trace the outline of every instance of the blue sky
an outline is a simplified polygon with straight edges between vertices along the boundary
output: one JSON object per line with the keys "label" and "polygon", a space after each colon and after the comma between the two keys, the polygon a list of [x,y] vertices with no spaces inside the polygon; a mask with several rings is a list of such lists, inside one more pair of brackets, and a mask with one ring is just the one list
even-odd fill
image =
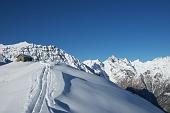
{"label": "blue sky", "polygon": [[25,41],[40,44],[54,44],[82,60],[89,59],[99,59],[103,60],[112,55],[113,54],[118,57],[126,57],[131,60],[138,59],[138,58],[144,61],[153,59],[153,58],[161,56],[170,56],[170,0],[45,0],[47,1],[39,0],[0,0],[0,43],[7,44],[18,43],[16,42]]}

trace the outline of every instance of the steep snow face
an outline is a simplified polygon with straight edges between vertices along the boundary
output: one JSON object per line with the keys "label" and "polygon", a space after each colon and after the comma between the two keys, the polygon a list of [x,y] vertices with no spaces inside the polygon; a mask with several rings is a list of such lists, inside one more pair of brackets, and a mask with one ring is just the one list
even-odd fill
{"label": "steep snow face", "polygon": [[103,71],[104,67],[104,65],[101,61],[97,59],[98,60],[87,60],[82,63],[86,65],[89,67],[93,70],[93,73],[98,74],[96,75],[107,77],[107,74]]}
{"label": "steep snow face", "polygon": [[20,54],[25,54],[30,56],[33,57],[34,61],[55,62],[53,63],[64,63],[71,66],[81,70],[85,70],[87,72],[91,73],[91,72],[87,66],[83,64],[77,59],[73,56],[70,55],[61,49],[57,48],[57,47],[52,45],[46,46],[38,45],[34,44],[30,44],[26,42],[21,42],[21,43],[10,45],[2,45],[1,43],[0,50],[0,54],[1,54],[7,59],[12,60],[10,61],[14,61],[16,60],[16,56]]}
{"label": "steep snow face", "polygon": [[130,79],[131,78],[135,76],[136,74],[135,68],[125,59],[119,59],[114,56],[112,56],[110,57],[103,62],[104,66],[104,70],[108,75],[111,81],[115,83],[117,83],[122,80],[122,78]]}
{"label": "steep snow face", "polygon": [[143,99],[129,92],[118,87],[114,84],[101,77],[95,76],[91,76],[93,75],[87,73],[65,65],[55,65],[51,66],[50,64],[42,63],[44,64],[36,63],[32,63],[14,62],[6,65],[0,66],[0,100],[4,102],[0,105],[0,112],[3,113],[140,113],[138,112],[145,113],[163,113],[162,111]]}

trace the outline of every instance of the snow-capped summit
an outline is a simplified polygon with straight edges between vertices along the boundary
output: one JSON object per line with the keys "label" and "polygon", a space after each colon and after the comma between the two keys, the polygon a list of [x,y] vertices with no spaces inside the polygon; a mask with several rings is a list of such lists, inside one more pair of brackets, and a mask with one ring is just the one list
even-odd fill
{"label": "snow-capped summit", "polygon": [[113,55],[106,60],[108,60],[112,62],[116,62],[120,60],[114,55]]}
{"label": "snow-capped summit", "polygon": [[9,46],[21,48],[24,47],[31,45],[31,44],[25,41],[22,41],[24,42],[20,42],[12,45],[6,45]]}
{"label": "snow-capped summit", "polygon": [[[83,62],[85,64],[90,67],[92,67],[96,69],[98,68],[99,65],[99,67],[103,67],[103,63],[98,59],[96,60],[87,60]],[[96,66],[95,67],[95,65],[96,65]],[[97,66],[97,65],[98,65],[98,66]]]}
{"label": "snow-capped summit", "polygon": [[15,44],[9,45],[0,44],[0,48],[1,52],[0,50],[1,53],[3,49],[8,47],[9,48],[22,49],[20,48],[26,47],[30,45],[31,45],[31,44],[25,41],[24,42],[20,42]]}
{"label": "snow-capped summit", "polygon": [[[87,60],[83,62],[85,64],[90,67],[90,68],[94,70],[94,72],[98,74],[100,72],[101,74],[101,72],[106,74],[112,82],[117,83],[118,79],[118,77],[121,81],[122,77],[133,76],[137,73],[136,72],[134,68],[131,64],[127,59],[120,59],[116,57],[113,54],[112,56],[108,58],[104,61],[102,62],[99,60]],[[128,75],[129,74],[131,75]]]}
{"label": "snow-capped summit", "polygon": [[136,73],[134,68],[133,68],[129,62],[130,61],[123,60],[125,59],[121,59],[111,56],[113,57],[110,57],[103,62],[104,66],[104,70],[108,75],[111,81],[114,81],[112,82],[117,83],[121,80],[123,79],[121,78],[127,78],[135,76],[135,72]]}

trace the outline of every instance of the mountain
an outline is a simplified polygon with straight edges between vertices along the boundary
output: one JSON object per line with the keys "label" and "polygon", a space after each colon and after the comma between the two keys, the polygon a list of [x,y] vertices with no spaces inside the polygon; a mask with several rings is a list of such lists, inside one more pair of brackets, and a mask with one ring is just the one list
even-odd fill
{"label": "mountain", "polygon": [[153,59],[155,60],[145,62],[141,62],[138,60],[132,62],[127,60],[128,59],[121,59],[114,57],[116,56],[111,56],[103,62],[96,60],[89,60],[82,62],[94,70],[100,70],[100,72],[104,73],[108,76],[110,81],[117,84],[121,87],[130,91],[144,98],[160,108],[170,113],[170,63],[170,57],[159,58]]}
{"label": "mountain", "polygon": [[102,77],[93,75],[69,66],[64,64],[43,63],[39,62],[13,62],[8,64],[0,66],[0,101],[1,99],[0,113],[140,113],[164,113],[162,111],[147,101],[121,88]]}
{"label": "mountain", "polygon": [[125,58],[123,59],[118,58],[113,55],[105,60],[106,61],[100,61],[99,59],[95,60],[87,60],[83,62],[82,62],[73,56],[67,53],[63,50],[52,45],[46,46],[28,43],[26,42],[21,42],[21,43],[10,45],[6,45],[0,44],[0,61],[4,62],[1,64],[5,64],[11,61],[16,62],[16,56],[20,54],[23,54],[31,56],[34,60],[36,62],[46,63],[61,64],[65,64],[69,66],[73,67],[79,70],[100,76],[105,79],[110,81],[127,90],[137,95],[138,95],[147,100],[161,109],[162,109],[170,113],[170,69],[170,57],[158,58],[155,59],[151,61],[143,62],[142,62],[138,60],[134,61],[130,61]]}
{"label": "mountain", "polygon": [[34,44],[29,43],[25,42],[21,42],[16,44],[10,45],[5,45],[1,44],[0,47],[0,54],[4,56],[7,59],[11,61],[16,61],[16,57],[20,54],[24,54],[33,57],[34,61],[52,62],[59,63],[63,63],[69,65],[78,69],[83,70],[87,72],[92,73],[90,69],[91,68],[89,68],[78,60],[78,59],[71,55],[67,53],[63,50],[58,48],[57,47],[52,45],[46,46]]}

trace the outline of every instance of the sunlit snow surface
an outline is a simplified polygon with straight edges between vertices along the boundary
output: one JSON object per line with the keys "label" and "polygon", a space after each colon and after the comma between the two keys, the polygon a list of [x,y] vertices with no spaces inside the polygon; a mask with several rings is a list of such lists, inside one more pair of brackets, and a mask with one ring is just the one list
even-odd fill
{"label": "sunlit snow surface", "polygon": [[112,83],[101,77],[95,76],[68,66],[64,65],[57,65],[53,66],[49,64],[35,63],[30,63],[15,62],[0,66],[0,98],[1,102],[0,109],[0,113],[164,113],[148,102],[143,99],[124,90],[118,87]]}

